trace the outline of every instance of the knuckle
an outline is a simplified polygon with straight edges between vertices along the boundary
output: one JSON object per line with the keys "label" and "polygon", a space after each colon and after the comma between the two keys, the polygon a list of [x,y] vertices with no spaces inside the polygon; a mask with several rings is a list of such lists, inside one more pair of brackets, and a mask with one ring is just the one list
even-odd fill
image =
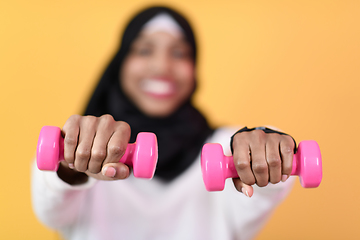
{"label": "knuckle", "polygon": [[249,168],[250,167],[250,163],[246,161],[241,161],[240,159],[239,161],[235,161],[234,163],[236,168],[240,170],[245,170]]}
{"label": "knuckle", "polygon": [[281,135],[282,138],[286,139],[287,142],[292,145],[293,143],[294,145],[294,141],[293,138],[289,135]]}
{"label": "knuckle", "polygon": [[93,150],[91,154],[92,158],[96,161],[101,161],[105,159],[106,157],[106,151],[104,150]]}
{"label": "knuckle", "polygon": [[75,121],[75,122],[79,120],[82,116],[81,116],[77,114],[73,114],[75,115],[71,115],[68,120],[71,121]]}
{"label": "knuckle", "polygon": [[102,115],[100,118],[101,120],[107,122],[105,123],[109,123],[109,124],[114,122],[115,121],[112,115],[108,114],[104,114],[106,115]]}
{"label": "knuckle", "polygon": [[64,143],[67,145],[76,145],[77,143],[77,138],[69,136],[70,135],[66,135],[64,139]]}
{"label": "knuckle", "polygon": [[80,120],[81,116],[79,115],[71,115],[66,121],[62,129],[62,130],[66,132],[69,131],[73,131],[74,128],[78,127]]}
{"label": "knuckle", "polygon": [[83,116],[80,121],[81,121],[80,126],[84,126],[93,127],[96,125],[97,121],[97,117],[88,115],[89,116]]}
{"label": "knuckle", "polygon": [[249,134],[248,132],[241,132],[243,133],[238,133],[234,135],[233,140],[233,144],[235,145],[243,143],[245,138],[247,138]]}
{"label": "knuckle", "polygon": [[269,167],[277,167],[281,166],[281,159],[277,157],[273,156],[271,158],[270,156],[267,160],[267,161],[269,165]]}
{"label": "knuckle", "polygon": [[260,174],[263,173],[268,172],[268,167],[266,163],[255,163],[257,164],[253,164],[252,167],[253,171]]}
{"label": "knuckle", "polygon": [[88,122],[93,122],[97,121],[97,117],[91,115],[87,115],[86,117],[85,115],[83,119]]}
{"label": "knuckle", "polygon": [[79,159],[83,160],[85,159],[89,159],[90,157],[90,150],[86,149],[78,149],[76,153],[76,157]]}
{"label": "knuckle", "polygon": [[251,137],[254,142],[262,144],[265,143],[266,139],[266,133],[264,131],[260,130],[253,130],[251,133]]}
{"label": "knuckle", "polygon": [[266,136],[266,134],[263,130],[257,129],[252,131],[251,130],[252,135],[257,137],[262,138]]}
{"label": "knuckle", "polygon": [[122,121],[118,121],[117,124],[117,129],[118,129],[125,132],[130,134],[131,130],[130,125],[126,122]]}
{"label": "knuckle", "polygon": [[289,146],[286,146],[282,148],[281,151],[283,154],[291,154],[293,152],[293,148]]}
{"label": "knuckle", "polygon": [[241,132],[243,133],[239,133],[235,135],[234,135],[232,143],[232,146],[234,150],[235,152],[237,148],[241,148],[243,146],[247,144],[247,140],[249,135],[248,134],[247,132]]}
{"label": "knuckle", "polygon": [[277,133],[268,133],[267,135],[267,139],[268,138],[274,141],[280,141],[281,135]]}
{"label": "knuckle", "polygon": [[127,149],[120,146],[109,146],[109,149],[108,150],[110,155],[114,156],[115,158],[120,157],[125,153],[126,150]]}

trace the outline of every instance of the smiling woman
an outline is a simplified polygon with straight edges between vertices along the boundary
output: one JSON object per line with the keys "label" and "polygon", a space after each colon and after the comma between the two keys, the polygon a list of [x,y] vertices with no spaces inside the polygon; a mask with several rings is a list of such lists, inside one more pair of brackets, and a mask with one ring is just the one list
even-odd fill
{"label": "smiling woman", "polygon": [[191,56],[191,48],[184,37],[180,27],[169,15],[162,14],[148,22],[135,40],[128,55],[125,59],[121,69],[120,82],[125,93],[136,105],[140,109],[147,115],[162,117],[167,116],[174,112],[179,106],[185,102],[193,91],[195,86],[194,65],[194,61]]}
{"label": "smiling woman", "polygon": [[[192,97],[196,87],[196,50],[195,37],[189,24],[178,12],[165,7],[151,7],[137,14],[126,27],[119,49],[105,71],[91,98],[83,116],[75,115],[69,117],[62,129],[64,137],[64,159],[56,172],[43,172],[33,167],[32,191],[34,211],[44,224],[59,231],[67,239],[127,239],[225,239],[253,239],[278,204],[284,199],[291,189],[293,180],[289,178],[295,145],[291,136],[275,133],[269,134],[257,129],[251,132],[236,132],[236,128],[222,128],[212,129],[205,118],[192,104]],[[230,136],[236,133],[232,146],[234,153],[234,164],[239,177],[221,193],[213,194],[206,191],[201,177],[200,154],[203,144],[207,142],[218,142],[223,145],[226,153],[230,155]],[[154,179],[145,181],[134,178],[128,166],[119,161],[129,142],[134,142],[138,132],[154,132],[158,138],[159,156]]]}

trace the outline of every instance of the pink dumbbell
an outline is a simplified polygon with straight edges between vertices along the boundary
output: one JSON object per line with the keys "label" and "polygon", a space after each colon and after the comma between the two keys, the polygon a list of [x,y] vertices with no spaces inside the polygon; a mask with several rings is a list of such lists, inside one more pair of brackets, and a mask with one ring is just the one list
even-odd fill
{"label": "pink dumbbell", "polygon": [[[216,143],[208,143],[203,146],[201,157],[201,164],[203,179],[205,186],[208,191],[222,191],[224,188],[226,178],[235,178],[239,177],[235,168],[232,156],[225,156],[221,145]],[[322,179],[322,160],[320,150],[317,142],[310,140],[300,142],[298,148],[297,152],[294,156],[291,175],[295,175],[299,176],[301,185],[305,188],[313,188],[318,187]]]}
{"label": "pink dumbbell", "polygon": [[[119,161],[133,168],[134,176],[140,178],[152,178],[154,174],[158,157],[158,151],[156,135],[153,133],[142,132],[137,135],[136,143],[128,144],[125,154]],[[61,128],[50,126],[44,126],[41,130],[38,141],[37,150],[37,167],[41,170],[57,171],[60,161],[64,160],[64,140],[61,134]]]}

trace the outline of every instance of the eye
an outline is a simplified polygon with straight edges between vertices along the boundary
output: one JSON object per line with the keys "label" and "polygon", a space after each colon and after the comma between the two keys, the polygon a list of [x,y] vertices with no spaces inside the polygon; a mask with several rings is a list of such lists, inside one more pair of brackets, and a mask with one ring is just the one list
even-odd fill
{"label": "eye", "polygon": [[173,49],[172,51],[172,55],[174,58],[181,59],[185,59],[190,57],[190,55],[188,51],[184,49]]}
{"label": "eye", "polygon": [[136,50],[135,53],[140,56],[150,56],[152,53],[152,49],[150,48],[140,48]]}
{"label": "eye", "polygon": [[149,55],[153,54],[153,48],[150,44],[141,42],[142,41],[136,41],[132,44],[131,49],[131,53],[136,56],[151,56]]}
{"label": "eye", "polygon": [[176,50],[172,52],[172,56],[176,58],[184,58],[184,53],[182,51],[178,51]]}

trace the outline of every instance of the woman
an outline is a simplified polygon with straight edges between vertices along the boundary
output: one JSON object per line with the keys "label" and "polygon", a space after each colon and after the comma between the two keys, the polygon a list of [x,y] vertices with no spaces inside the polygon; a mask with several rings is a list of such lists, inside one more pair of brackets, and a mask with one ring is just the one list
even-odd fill
{"label": "woman", "polygon": [[[268,133],[260,129],[251,130],[245,129],[235,134],[236,129],[220,128],[212,130],[206,120],[192,105],[191,99],[196,87],[195,67],[196,59],[196,47],[194,35],[188,22],[174,10],[163,7],[153,7],[140,12],[128,25],[124,33],[119,50],[105,71],[86,109],[84,116],[71,116],[62,128],[65,140],[64,159],[57,172],[42,172],[33,167],[33,203],[35,211],[40,220],[50,227],[56,229],[67,239],[250,239],[254,237],[276,206],[290,190],[292,181],[287,181],[291,171],[292,156],[295,145],[291,137],[280,133]],[[200,149],[205,142],[220,142],[229,155],[231,145],[233,150],[234,162],[240,178],[233,180],[235,188],[228,184],[223,192],[211,193],[206,191],[202,181],[199,160]],[[130,173],[130,168],[119,162],[119,158],[123,155],[128,142],[134,142],[137,133],[142,131],[153,132],[158,136],[159,157],[154,179],[147,181],[134,178]]]}

